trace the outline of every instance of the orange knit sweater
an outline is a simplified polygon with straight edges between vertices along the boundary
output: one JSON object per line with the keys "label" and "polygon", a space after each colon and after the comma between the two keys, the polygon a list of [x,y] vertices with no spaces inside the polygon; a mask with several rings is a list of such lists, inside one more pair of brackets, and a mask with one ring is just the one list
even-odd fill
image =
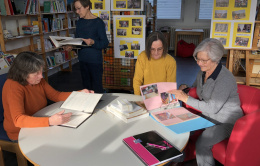
{"label": "orange knit sweater", "polygon": [[55,102],[62,101],[66,100],[66,99],[72,92],[61,92],[57,91],[50,86],[43,78],[40,83],[36,85],[28,85],[24,86],[15,81],[8,78],[4,85],[3,89],[2,96],[4,111],[4,128],[7,133],[8,137],[13,140],[18,140],[18,136],[20,128],[41,127],[45,127],[49,126],[49,117],[32,117],[32,115],[47,105],[47,98]]}

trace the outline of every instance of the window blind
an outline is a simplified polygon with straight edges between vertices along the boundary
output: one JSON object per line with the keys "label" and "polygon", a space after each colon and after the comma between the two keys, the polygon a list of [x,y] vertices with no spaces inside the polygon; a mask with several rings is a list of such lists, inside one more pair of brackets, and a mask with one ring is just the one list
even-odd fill
{"label": "window blind", "polygon": [[199,15],[199,19],[210,19],[212,18],[213,2],[215,0],[200,0]]}
{"label": "window blind", "polygon": [[181,19],[181,7],[182,1],[180,0],[158,0],[157,3],[157,19]]}

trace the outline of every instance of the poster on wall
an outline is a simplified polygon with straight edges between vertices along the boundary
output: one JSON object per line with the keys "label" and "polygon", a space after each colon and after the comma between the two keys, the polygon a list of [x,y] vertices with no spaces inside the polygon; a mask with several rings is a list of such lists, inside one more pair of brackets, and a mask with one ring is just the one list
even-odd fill
{"label": "poster on wall", "polygon": [[144,15],[136,15],[132,16],[124,15],[114,15],[113,18],[114,23],[113,21],[114,28],[113,26],[114,34],[114,46],[115,58],[122,58],[137,59],[138,55],[144,50],[145,50],[145,28],[146,24]]}
{"label": "poster on wall", "polygon": [[110,32],[111,30],[111,26],[110,28],[111,23],[109,22],[111,22],[110,17],[110,0],[91,0],[92,6],[91,12],[96,16],[101,18],[104,21],[106,30],[106,34],[111,34]]}
{"label": "poster on wall", "polygon": [[252,46],[253,33],[255,17],[256,13],[256,6],[257,0],[214,0],[213,12],[212,16],[211,25],[211,37],[220,40],[225,48],[237,48],[250,49]]}
{"label": "poster on wall", "polygon": [[111,3],[111,11],[143,11],[144,9],[144,0],[112,0]]}

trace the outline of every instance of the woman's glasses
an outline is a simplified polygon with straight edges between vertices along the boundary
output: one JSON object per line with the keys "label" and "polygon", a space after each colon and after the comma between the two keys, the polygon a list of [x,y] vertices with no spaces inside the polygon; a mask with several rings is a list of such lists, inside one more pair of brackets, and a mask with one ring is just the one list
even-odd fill
{"label": "woman's glasses", "polygon": [[197,61],[197,63],[202,62],[204,64],[206,64],[210,59],[205,60],[199,59],[196,57],[194,57],[195,61]]}
{"label": "woman's glasses", "polygon": [[152,48],[150,49],[152,53],[155,53],[157,51],[158,52],[162,52],[163,50],[162,46],[161,48],[157,48],[156,50],[156,48]]}

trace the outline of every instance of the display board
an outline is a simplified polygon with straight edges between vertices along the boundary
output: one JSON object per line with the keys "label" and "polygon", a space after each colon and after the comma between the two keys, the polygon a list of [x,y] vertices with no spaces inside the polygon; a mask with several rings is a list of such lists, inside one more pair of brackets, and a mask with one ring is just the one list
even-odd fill
{"label": "display board", "polygon": [[253,32],[256,13],[256,6],[257,0],[214,0],[213,10],[211,22],[211,37],[220,40],[225,48],[237,48],[250,49],[252,46]]}
{"label": "display board", "polygon": [[111,11],[143,11],[144,9],[144,0],[111,0]]}
{"label": "display board", "polygon": [[92,14],[93,14],[99,17],[104,21],[106,30],[106,34],[110,34],[111,30],[110,24],[111,26],[110,10],[110,0],[101,0],[103,1],[97,0],[91,0],[92,4],[92,8],[91,10]]}
{"label": "display board", "polygon": [[141,52],[141,51],[145,50],[145,33],[146,35],[145,29],[146,25],[145,16],[143,15],[128,15],[130,16],[124,15],[115,15],[113,16],[113,20],[114,48],[115,58],[124,58],[137,59],[137,57]]}

